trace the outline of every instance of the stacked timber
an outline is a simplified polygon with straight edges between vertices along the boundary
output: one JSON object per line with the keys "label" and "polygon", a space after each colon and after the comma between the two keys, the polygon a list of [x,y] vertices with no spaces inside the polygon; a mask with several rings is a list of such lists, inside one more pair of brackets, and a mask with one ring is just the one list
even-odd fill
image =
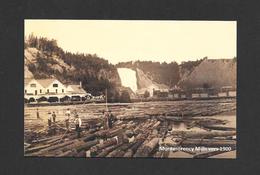
{"label": "stacked timber", "polygon": [[[140,112],[140,108],[133,111],[123,106],[126,112],[118,111],[118,120],[114,123],[112,128],[106,128],[102,119],[97,118],[87,119],[82,119],[82,128],[81,137],[77,139],[77,134],[73,127],[70,131],[66,131],[64,121],[58,121],[52,126],[56,128],[56,133],[49,133],[49,128],[43,125],[40,120],[32,119],[30,124],[25,123],[25,135],[24,152],[25,156],[40,156],[63,157],[156,157],[160,158],[171,157],[172,152],[163,151],[159,151],[159,146],[175,146],[192,147],[196,146],[215,147],[226,146],[232,148],[232,150],[236,150],[236,132],[234,128],[226,125],[228,121],[211,117],[204,117],[218,114],[224,112],[235,109],[234,103],[218,103],[212,102],[201,107],[202,102],[198,101],[197,103],[190,103],[180,104],[178,108],[171,108],[167,109],[157,108],[150,110],[150,107]],[[194,153],[186,151],[194,158],[203,158],[212,156],[224,152],[219,152],[215,151],[203,153]],[[182,130],[175,129],[176,123],[183,123],[186,128]],[[31,124],[35,121],[35,125]],[[196,131],[197,127],[200,130]]]}

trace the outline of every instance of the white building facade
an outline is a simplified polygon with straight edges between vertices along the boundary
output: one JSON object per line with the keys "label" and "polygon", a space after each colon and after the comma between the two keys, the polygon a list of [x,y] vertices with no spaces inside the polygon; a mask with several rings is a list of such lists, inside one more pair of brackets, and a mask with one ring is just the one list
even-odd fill
{"label": "white building facade", "polygon": [[78,85],[66,85],[60,82],[59,80],[55,79],[25,79],[24,82],[24,96],[25,100],[33,101],[37,101],[40,99],[44,99],[48,101],[49,98],[56,98],[58,102],[59,100],[66,97],[71,98],[76,96],[80,98],[80,99],[87,96],[91,96],[92,95],[88,93],[82,88],[81,83]]}

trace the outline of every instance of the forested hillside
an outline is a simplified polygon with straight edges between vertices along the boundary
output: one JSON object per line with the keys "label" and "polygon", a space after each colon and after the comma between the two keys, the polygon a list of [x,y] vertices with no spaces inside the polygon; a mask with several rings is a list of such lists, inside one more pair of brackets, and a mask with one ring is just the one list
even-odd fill
{"label": "forested hillside", "polygon": [[30,35],[25,42],[25,77],[28,78],[32,77],[37,78],[43,78],[54,77],[64,83],[79,83],[79,81],[82,81],[83,88],[89,92],[94,95],[99,95],[105,92],[106,87],[107,88],[110,96],[114,95],[117,88],[121,85],[119,77],[116,68],[106,60],[97,56],[96,54],[84,54],[76,53],[76,54],[64,51],[57,44],[57,40],[50,40],[42,37],[38,38],[32,35]]}

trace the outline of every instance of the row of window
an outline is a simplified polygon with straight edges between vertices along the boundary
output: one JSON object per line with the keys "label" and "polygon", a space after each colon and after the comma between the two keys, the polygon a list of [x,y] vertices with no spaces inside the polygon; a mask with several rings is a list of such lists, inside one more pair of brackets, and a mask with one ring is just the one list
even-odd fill
{"label": "row of window", "polygon": [[[34,83],[30,84],[30,87],[36,87],[36,85],[37,84]],[[58,84],[53,84],[53,87],[58,87]]]}
{"label": "row of window", "polygon": [[[35,90],[35,94],[36,96],[38,91],[36,90]],[[39,93],[42,93],[42,90],[40,88]],[[56,89],[55,92],[58,93],[58,89]],[[49,93],[49,89],[47,89],[47,93]],[[64,89],[62,89],[62,93],[64,93]],[[27,92],[27,90],[25,90],[25,95]]]}

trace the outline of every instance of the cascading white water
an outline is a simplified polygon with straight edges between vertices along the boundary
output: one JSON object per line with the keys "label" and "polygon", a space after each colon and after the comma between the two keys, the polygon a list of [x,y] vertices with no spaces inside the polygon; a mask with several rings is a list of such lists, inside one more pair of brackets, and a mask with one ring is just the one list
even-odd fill
{"label": "cascading white water", "polygon": [[128,68],[117,68],[118,73],[121,81],[122,86],[128,87],[132,89],[133,92],[136,92],[137,88],[137,84],[136,71],[133,70]]}

